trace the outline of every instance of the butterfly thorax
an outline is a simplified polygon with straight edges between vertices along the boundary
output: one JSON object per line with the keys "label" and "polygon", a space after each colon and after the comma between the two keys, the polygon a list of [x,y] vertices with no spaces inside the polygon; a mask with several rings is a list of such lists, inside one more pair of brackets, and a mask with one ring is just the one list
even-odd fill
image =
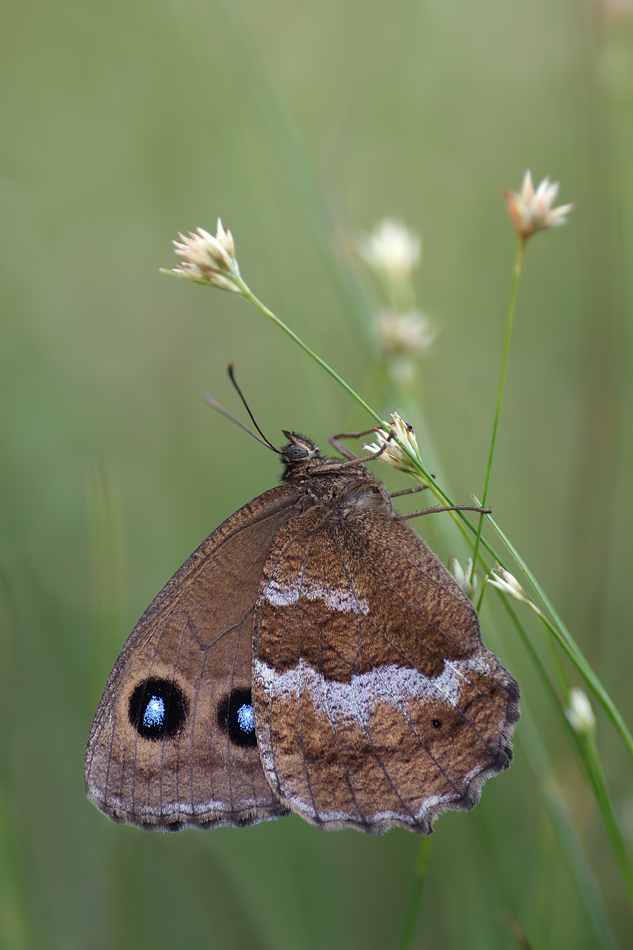
{"label": "butterfly thorax", "polygon": [[282,479],[286,484],[294,485],[303,489],[313,505],[328,508],[335,517],[343,518],[361,511],[383,508],[388,496],[383,486],[360,462],[352,465],[340,459],[322,457],[319,450],[311,440],[295,433],[284,432],[291,441],[280,451],[285,467]]}

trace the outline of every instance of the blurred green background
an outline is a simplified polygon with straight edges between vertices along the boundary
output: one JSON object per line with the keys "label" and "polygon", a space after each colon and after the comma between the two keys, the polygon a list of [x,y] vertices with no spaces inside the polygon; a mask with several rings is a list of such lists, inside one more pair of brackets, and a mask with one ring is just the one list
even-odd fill
{"label": "blurred green background", "polygon": [[[385,415],[398,397],[381,386],[369,330],[380,299],[350,252],[353,234],[389,214],[424,234],[424,257],[417,281],[418,300],[440,332],[409,396],[423,455],[461,502],[482,491],[516,242],[501,199],[503,186],[518,188],[524,169],[561,180],[561,200],[579,202],[566,228],[536,237],[527,251],[490,496],[495,516],[540,580],[627,720],[632,721],[630,588],[633,253],[633,23],[624,5],[534,2],[323,0],[317,3],[192,0],[4,5],[0,57],[2,276],[0,535],[0,947],[13,948],[385,948],[397,946],[413,883],[420,840],[399,829],[378,838],[318,831],[295,817],[254,827],[163,835],[112,824],[88,803],[83,792],[83,751],[94,709],[118,650],[146,605],[202,538],[244,502],[276,483],[278,460],[204,405],[205,391],[243,416],[225,373],[230,360],[265,432],[278,442],[281,427],[307,432],[323,446],[329,433],[369,424],[345,393],[263,317],[237,297],[161,276],[157,268],[174,266],[171,238],[200,224],[212,230],[218,214],[233,231],[242,272],[254,291]],[[533,667],[490,591],[482,612],[484,635],[522,685],[523,709],[512,770],[488,783],[476,809],[439,818],[412,945],[419,948],[588,948],[630,944],[631,912],[596,806]],[[633,838],[632,764],[609,724],[598,715],[598,740],[609,788],[629,847]],[[443,560],[469,552],[455,528],[426,519],[423,530]],[[538,650],[544,639],[535,619],[517,605]],[[391,489],[407,487],[405,478],[386,472]]]}

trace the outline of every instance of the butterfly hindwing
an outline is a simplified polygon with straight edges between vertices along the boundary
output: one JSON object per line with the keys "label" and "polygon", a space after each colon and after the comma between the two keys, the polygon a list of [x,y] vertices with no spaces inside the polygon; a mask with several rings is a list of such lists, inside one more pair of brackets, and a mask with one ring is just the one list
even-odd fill
{"label": "butterfly hindwing", "polygon": [[427,834],[436,815],[448,808],[472,808],[486,778],[508,766],[511,756],[510,736],[519,713],[517,685],[482,643],[475,610],[452,577],[412,530],[383,510],[366,510],[351,503],[345,516],[325,506],[315,508],[280,529],[269,555],[255,621],[254,687],[256,722],[262,760],[273,789],[283,802],[312,822],[328,827],[350,826],[374,832],[396,824]]}

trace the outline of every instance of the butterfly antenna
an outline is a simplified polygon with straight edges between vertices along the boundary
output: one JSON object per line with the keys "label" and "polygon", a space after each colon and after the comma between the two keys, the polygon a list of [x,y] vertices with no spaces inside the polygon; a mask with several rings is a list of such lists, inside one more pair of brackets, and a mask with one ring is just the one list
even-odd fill
{"label": "butterfly antenna", "polygon": [[228,417],[231,418],[252,435],[259,441],[266,445],[276,453],[281,455],[281,452],[265,435],[258,424],[235,378],[233,364],[229,364],[228,369],[228,373],[232,383],[238,394],[257,432],[261,438],[260,439],[247,427],[236,419],[225,410],[223,410],[216,404],[217,408]]}
{"label": "butterfly antenna", "polygon": [[236,417],[213,399],[210,395],[206,395],[205,400],[209,406],[230,420],[241,428],[254,438],[260,443],[268,447],[268,443],[264,441],[254,432]]}

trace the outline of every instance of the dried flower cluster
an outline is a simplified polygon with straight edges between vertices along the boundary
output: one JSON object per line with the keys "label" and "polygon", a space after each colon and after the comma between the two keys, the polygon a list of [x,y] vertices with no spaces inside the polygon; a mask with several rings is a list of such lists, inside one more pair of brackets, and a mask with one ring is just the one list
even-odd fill
{"label": "dried flower cluster", "polygon": [[364,444],[364,448],[367,452],[376,453],[383,450],[379,459],[394,469],[412,474],[419,478],[421,472],[413,463],[409,456],[398,443],[395,439],[407,446],[416,458],[420,458],[418,445],[412,427],[402,420],[398,412],[393,412],[392,418],[391,432],[381,428],[376,428],[376,443]]}
{"label": "dried flower cluster", "polygon": [[531,173],[528,169],[525,173],[520,192],[512,192],[506,189],[505,194],[507,208],[516,230],[520,237],[525,240],[538,231],[550,229],[564,224],[574,207],[573,203],[562,205],[556,208],[552,207],[559,193],[559,182],[550,182],[549,177],[544,178],[535,189],[532,180]]}
{"label": "dried flower cluster", "polygon": [[241,289],[235,281],[240,275],[235,253],[235,247],[231,232],[224,227],[218,217],[215,237],[201,227],[187,236],[179,234],[179,240],[174,241],[175,253],[181,260],[180,265],[172,270],[174,274],[196,282],[214,286],[239,293]]}

